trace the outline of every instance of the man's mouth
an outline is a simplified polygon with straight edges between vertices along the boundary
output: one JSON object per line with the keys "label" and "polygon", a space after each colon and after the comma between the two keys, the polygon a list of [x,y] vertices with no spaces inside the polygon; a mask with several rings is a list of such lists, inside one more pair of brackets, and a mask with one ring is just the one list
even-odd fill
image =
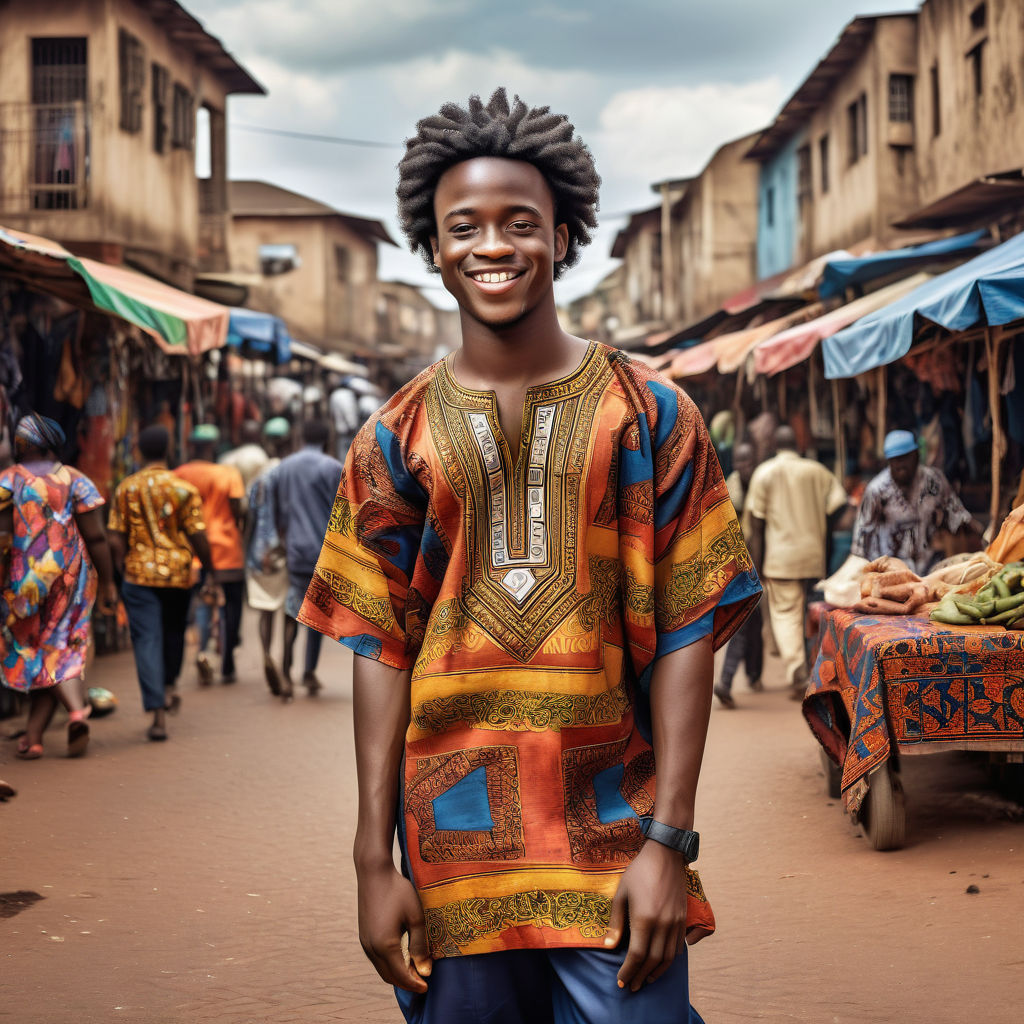
{"label": "man's mouth", "polygon": [[503,270],[501,271],[477,271],[471,272],[467,275],[478,283],[487,284],[503,284],[514,280],[521,276],[523,272],[519,270]]}

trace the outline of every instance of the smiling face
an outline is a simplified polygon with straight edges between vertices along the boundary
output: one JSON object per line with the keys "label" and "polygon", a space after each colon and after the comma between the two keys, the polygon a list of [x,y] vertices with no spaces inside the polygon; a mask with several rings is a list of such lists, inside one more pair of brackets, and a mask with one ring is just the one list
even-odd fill
{"label": "smiling face", "polygon": [[565,225],[556,225],[553,196],[541,172],[527,162],[484,156],[456,164],[441,176],[435,193],[434,206],[438,235],[431,239],[435,265],[439,268],[445,287],[456,298],[464,314],[491,328],[511,327],[548,299],[553,313],[553,276],[555,264],[565,256],[569,234]]}

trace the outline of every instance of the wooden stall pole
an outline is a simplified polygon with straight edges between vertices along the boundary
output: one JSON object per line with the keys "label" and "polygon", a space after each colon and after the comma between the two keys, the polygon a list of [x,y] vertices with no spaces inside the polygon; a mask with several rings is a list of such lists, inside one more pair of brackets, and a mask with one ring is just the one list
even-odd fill
{"label": "wooden stall pole", "polygon": [[877,397],[876,456],[880,459],[884,457],[884,440],[886,433],[887,399],[887,369],[884,365],[878,368],[876,377],[878,390]]}
{"label": "wooden stall pole", "polygon": [[780,423],[788,421],[786,377],[786,371],[784,370],[776,376],[777,386],[777,399]]}
{"label": "wooden stall pole", "polygon": [[985,343],[988,366],[988,392],[990,417],[992,422],[991,475],[990,521],[994,537],[1000,511],[1001,457],[1004,444],[1000,398],[1000,344],[1003,339],[1003,332],[997,328],[988,327],[985,331]]}
{"label": "wooden stall pole", "polygon": [[832,379],[831,383],[834,427],[835,437],[835,475],[841,481],[845,481],[846,455],[845,430],[844,425],[840,383],[839,379]]}

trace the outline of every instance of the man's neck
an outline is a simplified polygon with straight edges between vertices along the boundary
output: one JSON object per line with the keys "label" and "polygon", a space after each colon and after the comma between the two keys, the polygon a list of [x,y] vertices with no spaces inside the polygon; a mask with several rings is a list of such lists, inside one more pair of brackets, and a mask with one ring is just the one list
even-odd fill
{"label": "man's neck", "polygon": [[563,331],[558,321],[552,293],[548,301],[541,303],[521,319],[506,327],[492,327],[461,311],[462,347],[457,356],[457,371],[461,382],[470,387],[488,386],[494,382],[524,386],[556,378],[570,371],[582,359],[579,340]]}

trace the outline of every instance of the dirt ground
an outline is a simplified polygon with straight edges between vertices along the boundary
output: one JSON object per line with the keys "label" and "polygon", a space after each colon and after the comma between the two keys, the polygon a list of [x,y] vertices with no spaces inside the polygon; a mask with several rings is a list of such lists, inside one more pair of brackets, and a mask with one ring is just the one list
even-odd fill
{"label": "dirt ground", "polygon": [[[354,924],[354,880],[349,855],[355,816],[349,657],[340,647],[323,651],[324,694],[284,707],[270,698],[257,671],[254,622],[246,620],[240,684],[200,691],[190,670],[183,681],[184,705],[166,744],[147,743],[129,654],[98,660],[90,678],[119,694],[117,713],[94,723],[91,752],[79,763],[63,759],[61,732],[52,732],[42,761],[17,763],[10,741],[0,742],[0,776],[19,788],[18,797],[0,807],[0,1019],[24,1024],[78,1022],[400,1022],[401,1015],[357,947]],[[709,1024],[762,1020],[846,1024],[1017,1023],[1024,976],[1024,829],[1018,808],[995,795],[979,765],[958,754],[905,759],[904,778],[910,814],[905,849],[879,854],[826,794],[815,743],[770,663],[767,692],[749,695],[738,683],[739,710],[714,712],[699,800],[700,872],[718,919],[719,933],[691,949],[691,998]]]}

